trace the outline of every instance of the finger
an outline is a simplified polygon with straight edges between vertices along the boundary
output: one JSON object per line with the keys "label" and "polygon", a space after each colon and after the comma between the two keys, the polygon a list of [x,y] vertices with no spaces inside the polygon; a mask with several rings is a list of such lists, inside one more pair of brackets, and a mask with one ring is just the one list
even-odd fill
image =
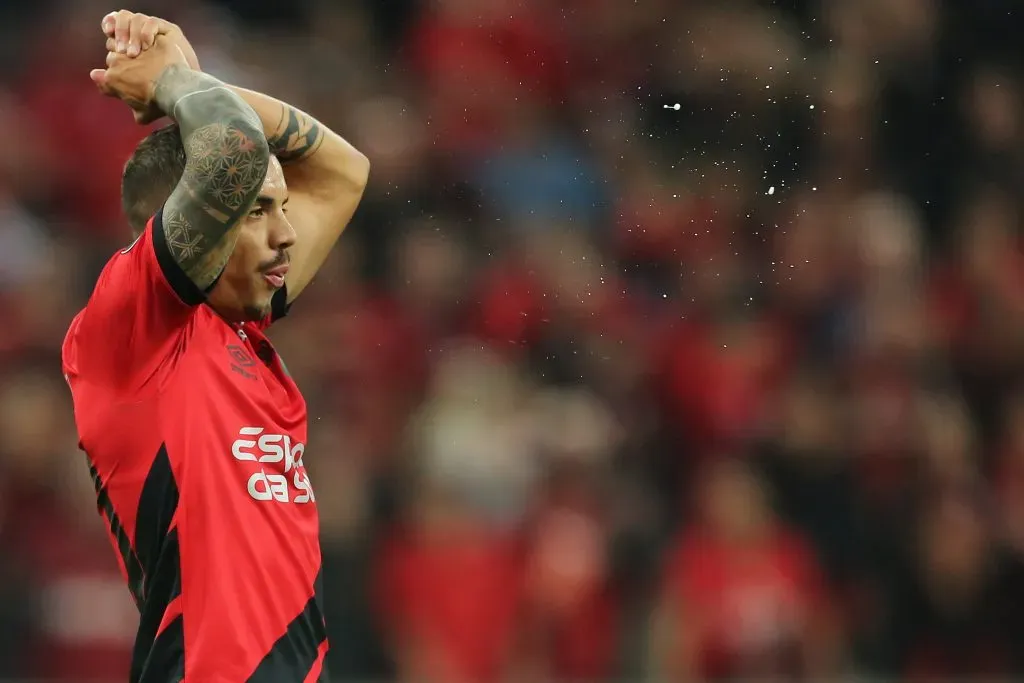
{"label": "finger", "polygon": [[173,31],[180,30],[178,26],[172,22],[158,17],[152,18],[158,23],[158,34],[164,35],[169,34]]}
{"label": "finger", "polygon": [[185,52],[179,45],[179,49],[185,57],[189,68],[197,71],[201,71],[201,67],[198,61],[198,58],[191,46],[185,41],[180,28],[177,24],[161,18],[153,17],[158,22],[157,36],[164,35],[170,35],[176,38],[181,38],[186,44],[188,49]]}
{"label": "finger", "polygon": [[106,60],[106,65],[108,69],[114,66],[115,63],[120,55],[116,52],[111,51],[107,53]]}
{"label": "finger", "polygon": [[127,10],[121,10],[116,14],[114,35],[117,42],[117,51],[122,53],[126,52],[130,35],[130,26],[133,13]]}
{"label": "finger", "polygon": [[145,22],[151,18],[146,15],[137,13],[132,16],[129,27],[129,39],[126,54],[131,57],[137,56],[142,50],[142,34]]}
{"label": "finger", "polygon": [[101,24],[102,32],[109,37],[113,37],[116,23],[116,17],[117,13],[112,12],[103,17]]}
{"label": "finger", "polygon": [[149,49],[154,43],[157,35],[161,33],[161,21],[154,17],[147,17],[141,28],[141,50]]}
{"label": "finger", "polygon": [[112,52],[116,51],[116,39],[112,36],[107,38],[105,44],[105,48],[108,52]]}
{"label": "finger", "polygon": [[102,94],[106,96],[114,96],[114,92],[107,82],[107,72],[103,69],[94,69],[90,71],[90,78]]}

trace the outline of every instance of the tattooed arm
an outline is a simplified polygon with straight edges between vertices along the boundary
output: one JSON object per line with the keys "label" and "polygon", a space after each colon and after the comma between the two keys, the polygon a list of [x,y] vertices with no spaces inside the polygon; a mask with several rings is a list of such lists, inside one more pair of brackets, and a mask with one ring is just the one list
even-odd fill
{"label": "tattooed arm", "polygon": [[[272,153],[281,161],[289,189],[289,210],[291,222],[297,234],[296,244],[290,248],[291,266],[286,280],[289,300],[294,299],[312,279],[351,218],[362,196],[369,172],[369,161],[338,135],[305,113],[271,97],[245,89],[229,86],[258,116]],[[133,54],[146,53],[159,35],[173,40],[192,69],[199,70],[198,60],[177,26],[159,18],[122,10],[104,17],[103,29],[107,37],[107,51],[125,52],[129,43],[134,47]],[[183,252],[193,252],[189,246],[196,237],[194,226],[190,221],[183,224],[186,228],[177,241],[184,246]],[[221,247],[234,243],[230,237],[218,243]],[[204,237],[206,248],[214,241]],[[166,113],[170,108],[160,107]]]}
{"label": "tattooed arm", "polygon": [[154,98],[159,108],[178,123],[187,159],[183,177],[164,205],[163,226],[169,251],[190,280],[204,291],[216,280],[234,249],[239,221],[247,214],[264,181],[269,162],[270,152],[265,134],[253,109],[215,77],[180,66],[166,68],[157,81]]}
{"label": "tattooed arm", "polygon": [[289,217],[297,235],[296,244],[290,249],[291,265],[287,278],[288,301],[293,300],[313,278],[352,217],[364,191],[369,171],[369,160],[337,134],[307,114],[294,107],[266,95],[232,86],[232,90],[251,106],[262,122],[271,151],[282,163],[289,190]]}

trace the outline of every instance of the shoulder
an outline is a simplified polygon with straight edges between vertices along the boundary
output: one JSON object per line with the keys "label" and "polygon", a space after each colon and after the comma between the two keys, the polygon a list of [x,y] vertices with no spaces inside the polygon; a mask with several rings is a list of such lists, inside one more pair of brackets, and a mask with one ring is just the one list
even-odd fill
{"label": "shoulder", "polygon": [[161,210],[151,217],[145,228],[130,244],[114,253],[105,264],[98,278],[87,307],[92,318],[98,308],[108,315],[120,311],[134,311],[146,317],[159,314],[179,323],[196,307],[206,300],[205,294],[189,280],[171,254]]}
{"label": "shoulder", "polygon": [[62,369],[69,382],[74,378],[105,385],[107,389],[118,394],[144,395],[152,391],[162,391],[177,375],[190,356],[220,342],[222,338],[218,333],[217,317],[205,306],[197,307],[180,323],[154,334],[161,321],[157,316],[140,322],[123,315],[109,315],[109,311],[101,309],[98,316],[88,306],[71,322],[62,347]]}

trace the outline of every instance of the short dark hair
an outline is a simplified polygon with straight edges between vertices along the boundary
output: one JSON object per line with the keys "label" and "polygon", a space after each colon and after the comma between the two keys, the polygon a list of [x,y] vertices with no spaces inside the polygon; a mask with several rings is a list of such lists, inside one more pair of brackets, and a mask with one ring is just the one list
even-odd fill
{"label": "short dark hair", "polygon": [[141,234],[150,218],[159,210],[175,188],[184,173],[186,157],[178,124],[171,123],[153,131],[138,144],[133,154],[124,167],[121,186],[122,207],[135,236]]}

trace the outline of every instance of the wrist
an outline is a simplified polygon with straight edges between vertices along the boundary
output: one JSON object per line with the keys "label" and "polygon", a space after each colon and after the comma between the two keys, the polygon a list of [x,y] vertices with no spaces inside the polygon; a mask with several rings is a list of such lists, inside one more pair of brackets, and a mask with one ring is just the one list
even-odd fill
{"label": "wrist", "polygon": [[163,69],[151,86],[151,102],[155,103],[167,115],[172,115],[174,103],[180,98],[180,86],[183,79],[182,67],[176,64],[172,64]]}
{"label": "wrist", "polygon": [[195,91],[199,85],[197,77],[203,75],[199,72],[194,71],[185,64],[176,63],[166,67],[152,84],[150,101],[168,116],[174,118],[175,105],[184,96]]}

